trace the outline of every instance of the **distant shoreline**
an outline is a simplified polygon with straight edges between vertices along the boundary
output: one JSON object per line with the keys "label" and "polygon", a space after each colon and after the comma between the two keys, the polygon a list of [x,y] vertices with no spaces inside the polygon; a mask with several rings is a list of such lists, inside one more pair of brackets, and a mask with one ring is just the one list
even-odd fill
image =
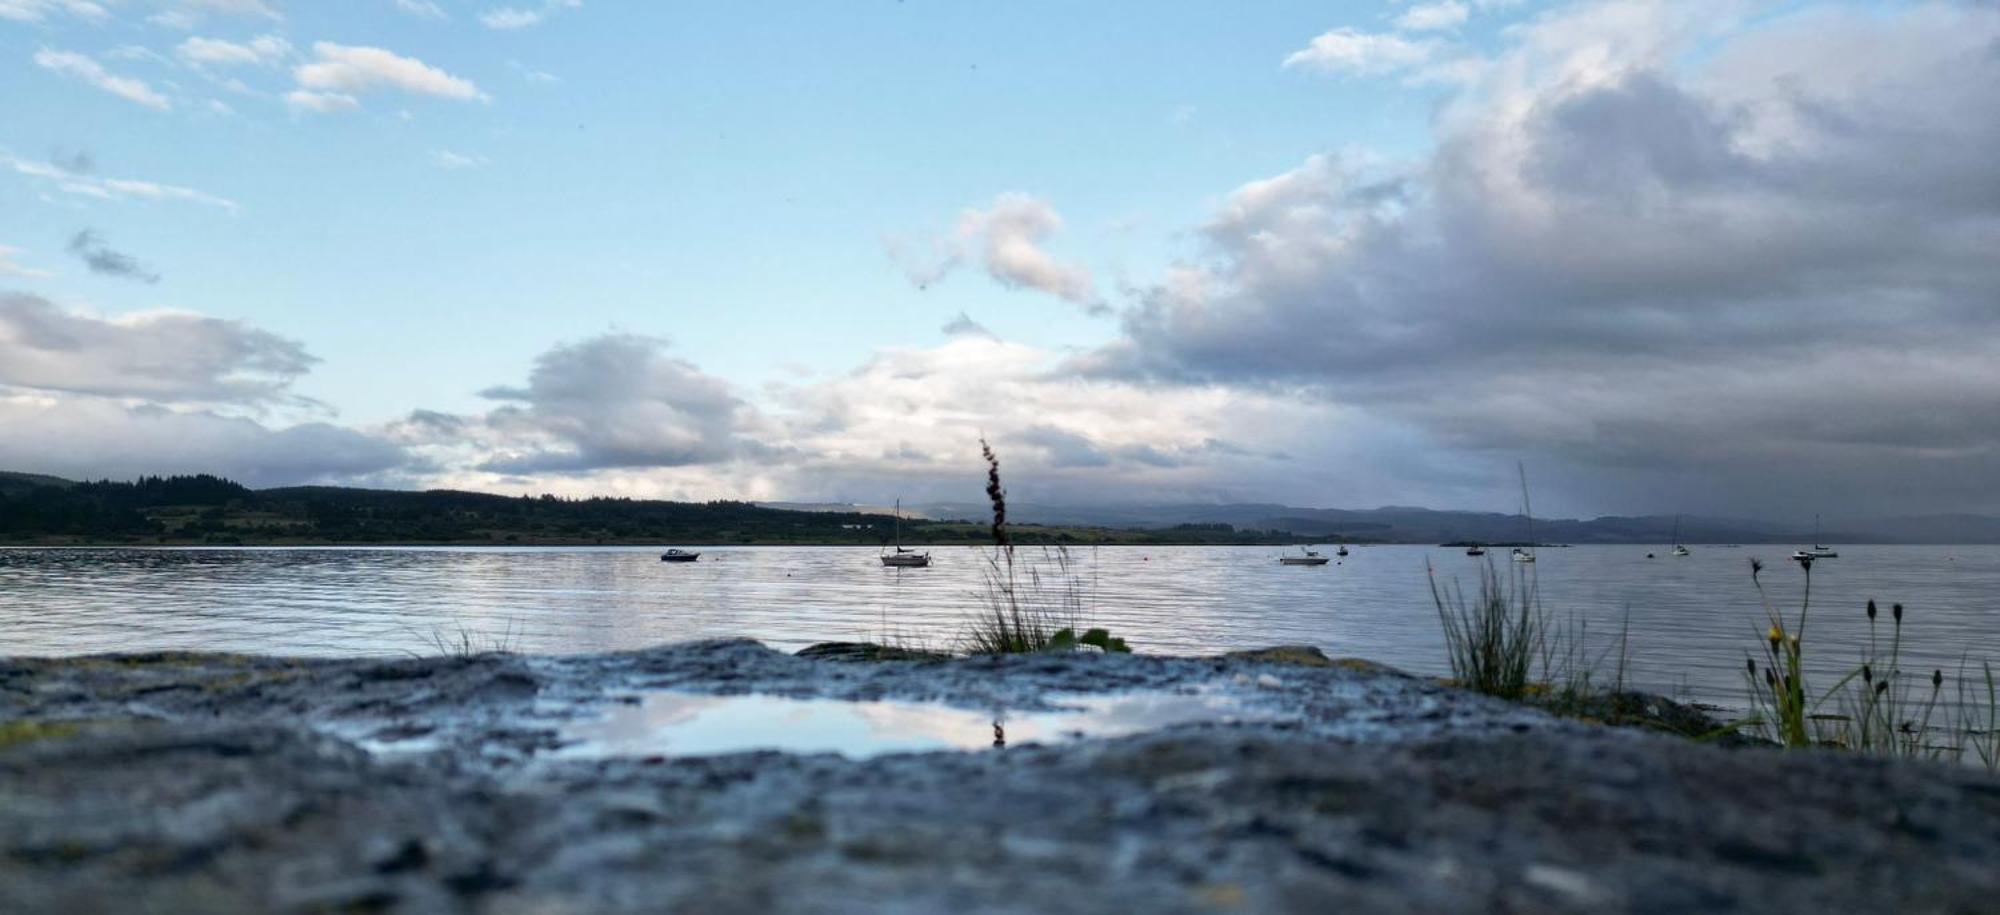
{"label": "distant shoreline", "polygon": [[[333,549],[485,547],[498,549],[560,547],[741,549],[746,548],[844,547],[858,550],[886,548],[887,544],[824,540],[800,540],[741,542],[713,541],[556,539],[510,540],[475,539],[443,541],[397,540],[365,541],[289,540],[253,540],[214,542],[197,539],[90,541],[44,538],[38,539],[0,540],[0,549],[50,549],[289,548]],[[1305,547],[1344,545],[1357,549],[1373,547],[1424,547],[1459,550],[1474,545],[1466,542],[1438,543],[1423,541],[1368,541],[1327,539],[1274,542],[1266,540],[1225,541],[1178,539],[1131,539],[1145,536],[1144,531],[1123,531],[1128,537],[1117,539],[1061,541],[1020,537],[1021,527],[1009,528],[1021,549],[1108,547],[1146,548],[1161,547],[1260,547],[1283,550]],[[1480,542],[1476,545],[1490,551],[1516,548],[1563,549],[1582,547],[1622,547],[1666,549],[1654,541],[1608,541],[1575,543]],[[1841,547],[1986,547],[2000,544],[1976,542],[1946,543],[1879,541],[1842,541]],[[1768,541],[1731,544],[1686,543],[1694,550],[1743,550],[1774,547],[1791,548],[1799,545],[1792,541]],[[991,547],[988,539],[957,539],[946,541],[905,541],[905,547],[924,549]]]}

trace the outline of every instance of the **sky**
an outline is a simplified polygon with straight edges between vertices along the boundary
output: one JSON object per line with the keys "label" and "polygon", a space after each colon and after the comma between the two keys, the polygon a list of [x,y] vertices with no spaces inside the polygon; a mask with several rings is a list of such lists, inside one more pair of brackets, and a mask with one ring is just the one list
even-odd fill
{"label": "sky", "polygon": [[1249,502],[1515,510],[1525,465],[1540,514],[1688,513],[1754,517],[2000,510],[2000,104],[2000,5],[1988,0],[1356,0],[1352,2],[614,3],[603,0],[0,0],[0,468],[91,478],[210,471],[260,486],[312,483],[698,499],[884,502],[980,499],[979,437],[993,441],[1017,501]]}

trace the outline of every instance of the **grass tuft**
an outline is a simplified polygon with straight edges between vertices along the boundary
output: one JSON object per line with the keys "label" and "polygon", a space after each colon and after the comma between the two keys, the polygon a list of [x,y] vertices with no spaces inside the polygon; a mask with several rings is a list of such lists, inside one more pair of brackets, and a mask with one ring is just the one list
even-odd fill
{"label": "grass tuft", "polygon": [[1113,638],[1106,630],[1092,628],[1079,637],[1079,621],[1084,614],[1086,588],[1072,555],[1065,546],[1044,547],[1039,562],[1017,562],[1016,550],[1007,529],[1006,494],[1002,485],[999,461],[988,440],[980,439],[981,453],[987,465],[986,491],[992,511],[991,534],[994,545],[985,558],[983,605],[961,641],[962,650],[969,655],[1009,654],[1076,650],[1081,646],[1093,646],[1110,653],[1130,651],[1122,639]]}
{"label": "grass tuft", "polygon": [[1541,662],[1541,674],[1547,674],[1550,619],[1537,598],[1535,582],[1520,570],[1506,580],[1489,564],[1482,569],[1478,594],[1470,599],[1455,582],[1449,586],[1439,584],[1434,569],[1427,567],[1432,595],[1444,632],[1450,666],[1457,685],[1485,694],[1517,701],[1530,697],[1531,687],[1538,685],[1536,662]]}

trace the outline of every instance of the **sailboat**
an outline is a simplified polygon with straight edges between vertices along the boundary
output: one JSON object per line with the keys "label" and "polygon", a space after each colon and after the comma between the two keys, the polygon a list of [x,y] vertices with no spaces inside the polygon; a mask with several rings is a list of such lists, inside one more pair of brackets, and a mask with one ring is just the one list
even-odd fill
{"label": "sailboat", "polygon": [[1287,555],[1279,557],[1279,564],[1284,565],[1319,566],[1327,564],[1330,559],[1317,552],[1301,547],[1302,555],[1296,556]]}
{"label": "sailboat", "polygon": [[1511,560],[1518,563],[1532,563],[1537,561],[1533,551],[1534,539],[1532,531],[1532,516],[1525,477],[1525,466],[1517,461],[1517,467],[1520,477],[1523,499],[1523,514],[1526,525],[1527,539],[1527,548],[1517,547],[1511,551]]}
{"label": "sailboat", "polygon": [[1791,556],[1792,560],[1838,558],[1838,552],[1820,542],[1820,516],[1815,514],[1815,529],[1814,546],[1810,549],[1801,549],[1794,552]]}
{"label": "sailboat", "polygon": [[1680,542],[1679,533],[1680,520],[1681,516],[1676,514],[1673,537],[1673,546],[1671,550],[1671,555],[1678,557],[1685,557],[1691,555],[1691,551]]}
{"label": "sailboat", "polygon": [[900,499],[897,499],[895,509],[894,537],[895,539],[894,552],[880,556],[883,566],[902,568],[920,568],[930,566],[931,558],[929,552],[920,552],[902,547],[900,543]]}

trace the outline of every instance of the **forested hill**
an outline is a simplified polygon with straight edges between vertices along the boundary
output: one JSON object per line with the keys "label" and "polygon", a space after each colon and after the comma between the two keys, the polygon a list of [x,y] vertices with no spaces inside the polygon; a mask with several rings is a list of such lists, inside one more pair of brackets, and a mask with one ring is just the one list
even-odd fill
{"label": "forested hill", "polygon": [[[403,491],[324,487],[297,487],[257,490],[211,475],[142,478],[132,482],[75,482],[30,474],[0,473],[0,544],[830,544],[878,545],[891,539],[892,519],[882,514],[781,510],[732,501],[696,503],[605,498],[567,499],[549,495],[517,497],[447,490]],[[1238,532],[1226,524],[1137,532],[1084,527],[1013,527],[1013,538],[1022,543],[1290,543],[1292,535]],[[976,523],[904,520],[902,541],[917,545],[985,542],[986,530]]]}

